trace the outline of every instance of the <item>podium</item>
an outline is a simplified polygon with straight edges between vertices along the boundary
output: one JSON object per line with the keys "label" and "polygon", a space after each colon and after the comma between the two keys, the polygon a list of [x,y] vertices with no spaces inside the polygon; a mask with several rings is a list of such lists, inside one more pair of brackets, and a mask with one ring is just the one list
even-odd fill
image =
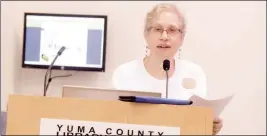
{"label": "podium", "polygon": [[9,97],[7,113],[7,126],[6,135],[78,135],[82,136],[95,134],[96,135],[126,135],[130,133],[134,135],[184,135],[212,135],[212,128],[213,114],[211,109],[205,107],[189,106],[168,105],[160,104],[148,104],[124,102],[113,100],[91,100],[80,98],[68,98],[50,97],[36,96],[14,95],[10,95]]}

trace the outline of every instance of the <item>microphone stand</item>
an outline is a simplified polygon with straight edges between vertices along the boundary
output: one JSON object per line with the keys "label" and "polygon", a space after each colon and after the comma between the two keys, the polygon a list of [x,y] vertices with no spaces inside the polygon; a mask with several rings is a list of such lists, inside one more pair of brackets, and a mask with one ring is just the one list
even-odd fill
{"label": "microphone stand", "polygon": [[[44,82],[44,89],[43,96],[46,96],[47,90],[51,81],[52,81],[51,74],[52,76],[52,68],[54,64],[57,59],[62,53],[66,48],[63,46],[62,46],[55,57],[52,62],[49,66],[49,67],[46,72]],[[47,82],[47,77],[49,73],[49,77]]]}
{"label": "microphone stand", "polygon": [[166,98],[168,98],[168,81],[169,79],[168,72],[170,68],[170,61],[166,59],[166,60],[163,61],[163,69],[165,70],[166,74]]}
{"label": "microphone stand", "polygon": [[168,82],[169,78],[168,75],[168,71],[166,69],[166,98],[168,98]]}

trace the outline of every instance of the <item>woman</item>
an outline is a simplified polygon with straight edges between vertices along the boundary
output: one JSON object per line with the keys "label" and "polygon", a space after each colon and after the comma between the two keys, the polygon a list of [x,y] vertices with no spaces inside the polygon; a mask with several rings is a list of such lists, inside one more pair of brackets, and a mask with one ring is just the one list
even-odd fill
{"label": "woman", "polygon": [[[200,66],[189,61],[177,59],[175,57],[179,50],[182,45],[184,39],[186,26],[184,17],[176,7],[175,5],[169,4],[159,4],[154,7],[147,15],[145,22],[144,36],[146,41],[147,45],[148,54],[143,58],[139,60],[135,60],[124,64],[118,67],[115,71],[113,77],[113,84],[115,88],[120,89],[133,90],[137,90],[151,92],[160,92],[164,98],[166,96],[165,88],[166,86],[166,73],[163,68],[163,61],[167,58],[170,62],[170,69],[168,70],[169,82],[168,94],[167,98],[184,99],[188,99],[194,94],[203,97],[207,96],[206,78],[205,74]],[[217,134],[220,130],[222,126],[222,121],[217,117],[214,121],[214,134]]]}

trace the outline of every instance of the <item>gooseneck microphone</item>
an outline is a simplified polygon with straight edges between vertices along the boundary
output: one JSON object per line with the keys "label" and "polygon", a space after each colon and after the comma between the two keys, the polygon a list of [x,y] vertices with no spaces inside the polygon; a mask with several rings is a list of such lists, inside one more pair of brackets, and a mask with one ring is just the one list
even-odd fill
{"label": "gooseneck microphone", "polygon": [[[65,46],[62,46],[57,53],[57,54],[47,70],[45,75],[44,82],[44,89],[43,96],[46,96],[47,91],[50,83],[52,79],[51,77],[52,73],[52,68],[55,62],[59,56],[63,53],[66,48]],[[49,77],[47,82],[47,77],[49,73]]]}
{"label": "gooseneck microphone", "polygon": [[169,77],[168,76],[168,72],[170,68],[170,61],[166,59],[163,61],[163,68],[166,73],[166,98],[168,98],[168,83]]}

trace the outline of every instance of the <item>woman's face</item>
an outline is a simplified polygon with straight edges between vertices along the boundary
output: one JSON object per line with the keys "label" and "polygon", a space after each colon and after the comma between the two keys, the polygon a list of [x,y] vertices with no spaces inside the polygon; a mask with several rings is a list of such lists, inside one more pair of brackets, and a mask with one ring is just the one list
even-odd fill
{"label": "woman's face", "polygon": [[181,25],[179,25],[180,20],[176,13],[169,12],[162,12],[159,17],[154,19],[152,23],[145,34],[145,38],[148,45],[148,49],[150,50],[150,55],[164,59],[170,58],[174,57],[178,50],[182,44],[183,40],[184,37],[182,32],[181,31]]}

